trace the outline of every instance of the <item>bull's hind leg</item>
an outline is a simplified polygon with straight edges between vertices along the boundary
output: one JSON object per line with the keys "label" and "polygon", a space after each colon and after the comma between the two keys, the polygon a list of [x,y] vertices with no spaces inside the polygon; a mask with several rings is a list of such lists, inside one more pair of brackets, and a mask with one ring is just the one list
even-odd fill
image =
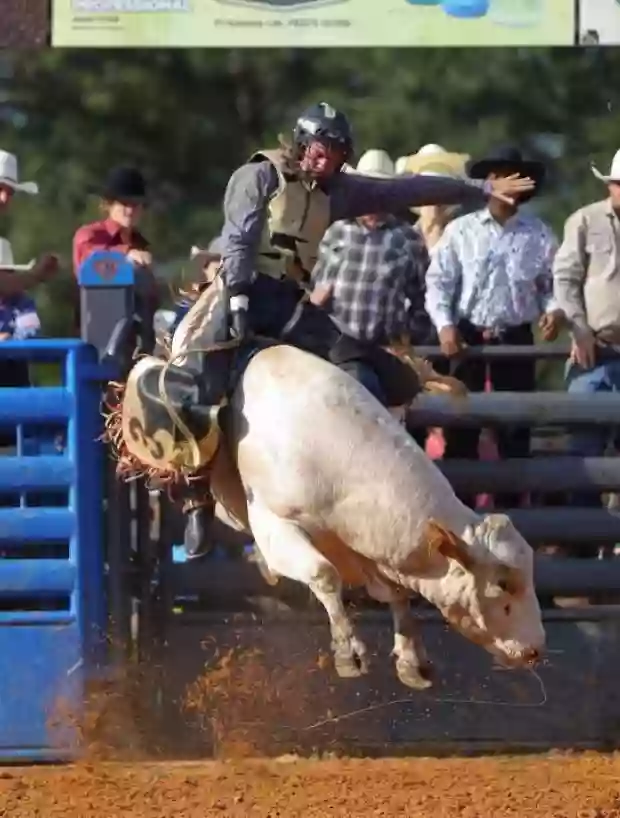
{"label": "bull's hind leg", "polygon": [[366,646],[357,636],[342,601],[342,583],[336,568],[316,550],[307,534],[296,523],[279,517],[254,499],[248,507],[249,522],[257,545],[272,572],[307,585],[325,609],[329,618],[336,673],[343,678],[357,677],[368,672],[368,654]]}

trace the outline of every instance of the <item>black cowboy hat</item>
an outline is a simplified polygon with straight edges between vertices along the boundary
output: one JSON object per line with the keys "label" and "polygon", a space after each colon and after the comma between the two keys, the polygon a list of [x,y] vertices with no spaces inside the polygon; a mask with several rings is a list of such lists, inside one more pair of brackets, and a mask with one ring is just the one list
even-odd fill
{"label": "black cowboy hat", "polygon": [[145,179],[140,171],[131,167],[118,167],[111,170],[108,174],[101,192],[101,196],[108,201],[115,201],[133,203],[142,203],[146,198],[147,192]]}
{"label": "black cowboy hat", "polygon": [[465,166],[465,171],[470,178],[481,179],[486,179],[490,174],[502,171],[516,173],[533,180],[536,186],[533,191],[522,196],[520,201],[525,201],[538,193],[545,179],[546,173],[545,165],[538,161],[525,159],[518,148],[511,146],[500,146],[489,152],[487,156],[481,159],[470,159]]}

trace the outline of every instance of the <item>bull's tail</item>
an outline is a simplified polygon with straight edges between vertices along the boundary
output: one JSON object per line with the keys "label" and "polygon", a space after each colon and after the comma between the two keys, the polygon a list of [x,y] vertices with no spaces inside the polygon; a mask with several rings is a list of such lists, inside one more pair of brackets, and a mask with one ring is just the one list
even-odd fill
{"label": "bull's tail", "polygon": [[468,396],[468,390],[464,383],[456,378],[439,374],[427,360],[416,355],[413,347],[406,339],[390,346],[390,351],[398,357],[415,371],[419,379],[422,390],[428,393],[448,395],[456,399],[462,399]]}

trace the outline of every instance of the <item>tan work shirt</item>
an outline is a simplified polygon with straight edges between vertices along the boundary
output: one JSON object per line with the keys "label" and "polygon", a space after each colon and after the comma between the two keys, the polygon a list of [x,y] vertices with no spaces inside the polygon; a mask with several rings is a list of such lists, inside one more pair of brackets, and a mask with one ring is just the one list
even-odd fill
{"label": "tan work shirt", "polygon": [[620,343],[620,220],[611,205],[611,201],[607,199],[581,208],[570,216],[565,223],[563,243],[556,254],[553,267],[554,292],[558,305],[565,313],[575,331],[591,329],[603,340],[616,344]]}

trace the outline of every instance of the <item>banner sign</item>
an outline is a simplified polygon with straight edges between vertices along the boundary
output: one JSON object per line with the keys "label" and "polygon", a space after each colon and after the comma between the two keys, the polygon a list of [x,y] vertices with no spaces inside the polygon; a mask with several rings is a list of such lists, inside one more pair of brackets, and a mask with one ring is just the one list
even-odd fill
{"label": "banner sign", "polygon": [[[575,33],[574,4],[571,0],[53,0],[52,44],[59,47],[327,47],[506,46],[573,45]],[[606,0],[591,0],[592,4]]]}
{"label": "banner sign", "polygon": [[580,30],[579,35],[580,43],[594,45],[598,44],[605,45],[620,45],[620,0],[580,0]]}

